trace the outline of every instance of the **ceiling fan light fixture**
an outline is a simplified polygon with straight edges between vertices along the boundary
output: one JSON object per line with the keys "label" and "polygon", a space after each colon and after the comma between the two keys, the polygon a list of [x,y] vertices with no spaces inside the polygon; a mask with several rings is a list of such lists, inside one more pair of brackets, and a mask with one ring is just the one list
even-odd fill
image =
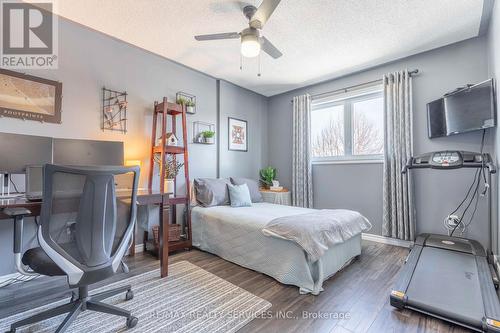
{"label": "ceiling fan light fixture", "polygon": [[251,58],[259,56],[261,51],[276,59],[283,55],[267,38],[261,37],[260,32],[281,1],[282,0],[262,0],[258,8],[249,4],[243,8],[243,12],[248,21],[248,27],[239,32],[220,33],[200,35],[195,36],[196,41],[226,40],[227,39],[240,39],[241,44],[240,48],[241,54],[244,57]]}
{"label": "ceiling fan light fixture", "polygon": [[246,34],[248,35],[243,35],[241,38],[241,54],[245,57],[250,58],[255,57],[259,55],[261,49],[261,45],[258,36],[256,35],[250,34]]}

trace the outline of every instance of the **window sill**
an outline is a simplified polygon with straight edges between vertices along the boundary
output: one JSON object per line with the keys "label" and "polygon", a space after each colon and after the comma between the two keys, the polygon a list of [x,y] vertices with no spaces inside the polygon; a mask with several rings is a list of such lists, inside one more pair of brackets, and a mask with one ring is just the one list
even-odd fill
{"label": "window sill", "polygon": [[383,164],[385,160],[381,159],[356,159],[342,160],[338,159],[340,160],[330,160],[316,161],[312,161],[312,165],[318,165],[343,164]]}

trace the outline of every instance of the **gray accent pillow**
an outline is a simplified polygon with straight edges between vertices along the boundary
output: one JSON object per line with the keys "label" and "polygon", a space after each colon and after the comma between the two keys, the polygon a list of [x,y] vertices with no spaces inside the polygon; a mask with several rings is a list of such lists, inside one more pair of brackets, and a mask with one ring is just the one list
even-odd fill
{"label": "gray accent pillow", "polygon": [[259,182],[252,179],[235,177],[230,177],[232,185],[239,185],[246,184],[248,187],[250,194],[252,202],[256,203],[257,202],[262,202],[263,198],[259,190]]}
{"label": "gray accent pillow", "polygon": [[230,184],[230,179],[197,178],[194,181],[195,193],[197,202],[201,205],[205,207],[217,206],[222,205],[229,205],[229,195],[227,185]]}
{"label": "gray accent pillow", "polygon": [[252,203],[249,190],[247,184],[237,185],[233,185],[229,184],[228,187],[230,199],[230,203],[231,207],[248,207],[252,206]]}

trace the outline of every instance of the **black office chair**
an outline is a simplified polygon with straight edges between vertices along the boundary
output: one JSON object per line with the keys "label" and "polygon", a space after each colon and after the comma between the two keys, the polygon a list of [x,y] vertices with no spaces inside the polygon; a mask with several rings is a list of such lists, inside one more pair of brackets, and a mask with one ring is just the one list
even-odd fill
{"label": "black office chair", "polygon": [[[47,164],[44,168],[43,200],[40,223],[38,227],[38,239],[40,247],[30,249],[23,254],[22,263],[37,273],[50,276],[67,276],[70,288],[79,288],[69,303],[32,316],[11,325],[11,333],[20,327],[42,321],[65,313],[69,313],[55,332],[64,332],[82,311],[88,310],[126,317],[127,328],[136,327],[138,320],[128,311],[100,301],[126,291],[126,300],[132,299],[133,295],[130,285],[89,296],[88,285],[101,281],[114,275],[123,264],[122,259],[131,244],[136,218],[136,201],[139,167],[69,167]],[[126,189],[117,191],[116,186]]]}

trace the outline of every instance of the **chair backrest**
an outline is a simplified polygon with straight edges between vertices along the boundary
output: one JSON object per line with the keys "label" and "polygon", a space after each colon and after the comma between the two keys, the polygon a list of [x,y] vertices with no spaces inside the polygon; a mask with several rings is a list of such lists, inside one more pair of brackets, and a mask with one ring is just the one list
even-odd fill
{"label": "chair backrest", "polygon": [[43,202],[38,237],[40,245],[51,259],[67,274],[70,286],[87,285],[104,279],[114,274],[129,246],[133,235],[136,218],[136,201],[139,172],[139,167],[113,167],[109,166],[75,167],[46,164],[44,168]]}

